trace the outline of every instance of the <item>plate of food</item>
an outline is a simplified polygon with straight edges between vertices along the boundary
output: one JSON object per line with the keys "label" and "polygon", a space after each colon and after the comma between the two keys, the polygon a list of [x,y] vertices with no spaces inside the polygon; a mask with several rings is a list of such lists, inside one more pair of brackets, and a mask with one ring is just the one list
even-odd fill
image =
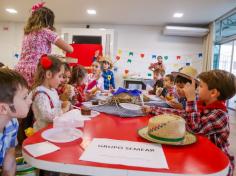
{"label": "plate of food", "polygon": [[83,134],[81,130],[74,128],[52,128],[47,130],[46,130],[41,134],[42,138],[44,138],[46,140],[57,143],[64,143],[73,141],[77,139],[78,139],[83,136]]}
{"label": "plate of food", "polygon": [[137,110],[135,111],[140,110],[141,110],[141,106],[139,105],[134,104],[130,103],[119,103],[120,106],[125,109],[132,110]]}

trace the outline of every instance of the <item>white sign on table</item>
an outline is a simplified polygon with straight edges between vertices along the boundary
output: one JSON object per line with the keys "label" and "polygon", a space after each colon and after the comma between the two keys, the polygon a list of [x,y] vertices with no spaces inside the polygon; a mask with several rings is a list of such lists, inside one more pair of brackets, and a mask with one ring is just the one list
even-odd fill
{"label": "white sign on table", "polygon": [[135,166],[151,168],[164,168],[168,169],[168,165],[161,145],[142,142],[136,142],[121,140],[117,140],[101,138],[94,138],[92,142],[88,146],[80,158],[80,160],[90,161],[94,162],[112,164],[118,164],[130,166]]}

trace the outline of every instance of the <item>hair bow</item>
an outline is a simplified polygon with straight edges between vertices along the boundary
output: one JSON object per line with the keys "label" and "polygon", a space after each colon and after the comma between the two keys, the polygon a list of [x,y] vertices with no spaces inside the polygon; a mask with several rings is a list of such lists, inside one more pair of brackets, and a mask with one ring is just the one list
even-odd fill
{"label": "hair bow", "polygon": [[51,60],[50,60],[46,54],[44,55],[42,55],[41,58],[40,63],[44,69],[48,69],[51,68],[52,64],[53,64]]}
{"label": "hair bow", "polygon": [[41,2],[39,3],[38,3],[32,6],[32,9],[31,7],[32,12],[34,12],[39,9],[43,7],[45,3],[46,2]]}

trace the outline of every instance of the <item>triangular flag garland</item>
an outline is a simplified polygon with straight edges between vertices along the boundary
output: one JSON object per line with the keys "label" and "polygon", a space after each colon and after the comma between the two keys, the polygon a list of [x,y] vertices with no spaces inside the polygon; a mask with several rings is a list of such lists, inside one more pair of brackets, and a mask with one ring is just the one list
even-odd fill
{"label": "triangular flag garland", "polygon": [[117,54],[115,58],[117,59],[115,60],[120,60],[121,56],[124,58],[130,56],[128,57],[133,57],[138,59],[137,55],[138,57],[139,55],[141,59],[148,59],[148,58],[152,59],[152,60],[157,58],[157,54],[158,55],[162,56],[164,60],[167,60],[174,57],[177,59],[175,60],[180,60],[185,59],[189,60],[190,58],[190,60],[194,58],[203,58],[203,54],[201,53],[191,54],[187,54],[175,55],[175,57],[172,53],[172,55],[162,55],[154,53],[147,53],[130,51],[126,50],[118,49]]}

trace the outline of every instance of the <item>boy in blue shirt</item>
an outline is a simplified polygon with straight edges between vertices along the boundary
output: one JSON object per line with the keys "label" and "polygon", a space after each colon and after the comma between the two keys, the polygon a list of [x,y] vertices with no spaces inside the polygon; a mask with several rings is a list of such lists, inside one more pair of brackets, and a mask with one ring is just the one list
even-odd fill
{"label": "boy in blue shirt", "polygon": [[101,60],[103,73],[102,74],[102,75],[104,79],[104,90],[111,90],[115,89],[115,84],[113,71],[112,73],[111,68],[112,70],[112,65],[113,65],[111,60],[109,60],[111,59],[107,57],[103,57]]}
{"label": "boy in blue shirt", "polygon": [[28,86],[26,80],[18,73],[9,69],[5,68],[0,68],[0,167],[2,167],[2,175],[14,176],[16,171],[15,151],[15,147],[17,144],[17,133],[19,125],[16,118],[24,118],[27,116],[31,103],[31,99],[28,95]]}

